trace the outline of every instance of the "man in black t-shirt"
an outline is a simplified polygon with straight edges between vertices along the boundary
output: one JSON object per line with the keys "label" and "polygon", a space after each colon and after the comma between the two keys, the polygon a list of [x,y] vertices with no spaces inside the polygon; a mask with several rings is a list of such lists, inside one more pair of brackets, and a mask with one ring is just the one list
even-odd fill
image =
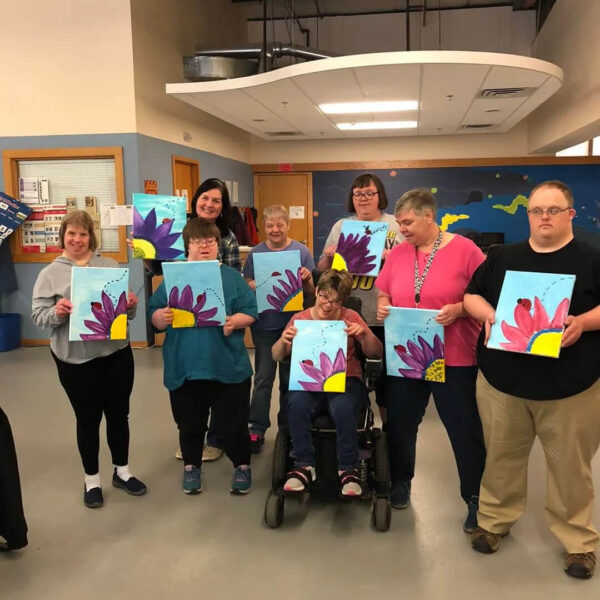
{"label": "man in black t-shirt", "polygon": [[[551,530],[566,550],[565,572],[573,577],[588,578],[593,575],[598,534],[592,523],[593,502],[592,459],[600,443],[600,250],[574,239],[572,221],[575,215],[572,193],[563,182],[551,181],[538,185],[531,193],[528,206],[530,236],[527,241],[491,249],[486,260],[474,274],[464,297],[464,306],[468,313],[484,324],[479,340],[477,353],[480,372],[477,383],[477,398],[487,449],[487,461],[481,484],[478,517],[479,527],[473,535],[472,547],[479,552],[492,553],[498,549],[500,540],[524,512],[527,495],[527,463],[535,437],[539,438],[545,452],[547,467],[547,487],[546,510]],[[575,283],[558,359],[523,353],[500,351],[486,347],[491,325],[495,322],[495,310],[507,270],[576,275]],[[514,329],[524,344],[538,334],[549,317],[533,298],[523,304],[526,308]]]}

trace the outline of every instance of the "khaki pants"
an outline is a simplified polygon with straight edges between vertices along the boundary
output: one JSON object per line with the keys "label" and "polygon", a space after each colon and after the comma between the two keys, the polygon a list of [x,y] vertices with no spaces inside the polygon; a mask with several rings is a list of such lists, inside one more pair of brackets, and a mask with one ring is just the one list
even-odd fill
{"label": "khaki pants", "polygon": [[591,462],[600,444],[600,380],[582,393],[564,399],[541,401],[527,400],[503,393],[490,385],[480,372],[477,381],[477,400],[487,448],[487,458],[480,491],[478,522],[479,526],[494,533],[505,533],[520,518],[526,506],[527,490],[527,468],[529,455],[536,436],[540,439],[545,455],[547,468],[546,511],[552,533],[557,537],[568,553],[579,553],[595,551],[599,536],[591,522],[593,507],[593,486]]}

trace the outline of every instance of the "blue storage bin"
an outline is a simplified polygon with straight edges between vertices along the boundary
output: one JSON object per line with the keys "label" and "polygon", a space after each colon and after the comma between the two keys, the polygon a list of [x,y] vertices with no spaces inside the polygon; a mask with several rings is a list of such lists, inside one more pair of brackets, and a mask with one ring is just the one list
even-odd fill
{"label": "blue storage bin", "polygon": [[16,348],[20,346],[20,329],[21,315],[17,313],[4,313],[0,315],[0,352],[8,351]]}

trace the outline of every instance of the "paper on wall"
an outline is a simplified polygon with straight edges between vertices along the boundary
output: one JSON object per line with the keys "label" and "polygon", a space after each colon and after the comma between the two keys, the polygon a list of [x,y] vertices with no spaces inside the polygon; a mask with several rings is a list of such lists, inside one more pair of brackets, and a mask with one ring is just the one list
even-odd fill
{"label": "paper on wall", "polygon": [[112,227],[125,225],[126,226],[133,226],[133,205],[109,205],[109,225]]}

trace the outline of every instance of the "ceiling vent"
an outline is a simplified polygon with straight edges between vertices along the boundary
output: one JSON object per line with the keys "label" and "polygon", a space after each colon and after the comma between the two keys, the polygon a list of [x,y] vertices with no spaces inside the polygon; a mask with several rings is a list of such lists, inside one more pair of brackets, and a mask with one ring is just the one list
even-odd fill
{"label": "ceiling vent", "polygon": [[464,124],[463,126],[462,124],[462,129],[484,129],[493,127],[493,124]]}
{"label": "ceiling vent", "polygon": [[528,87],[516,87],[512,88],[492,88],[484,89],[480,91],[479,97],[483,99],[492,99],[515,98],[524,98],[529,96],[538,88]]}
{"label": "ceiling vent", "polygon": [[303,132],[293,131],[276,131],[272,132],[265,132],[266,135],[273,137],[280,137],[299,136],[303,136],[304,134]]}

